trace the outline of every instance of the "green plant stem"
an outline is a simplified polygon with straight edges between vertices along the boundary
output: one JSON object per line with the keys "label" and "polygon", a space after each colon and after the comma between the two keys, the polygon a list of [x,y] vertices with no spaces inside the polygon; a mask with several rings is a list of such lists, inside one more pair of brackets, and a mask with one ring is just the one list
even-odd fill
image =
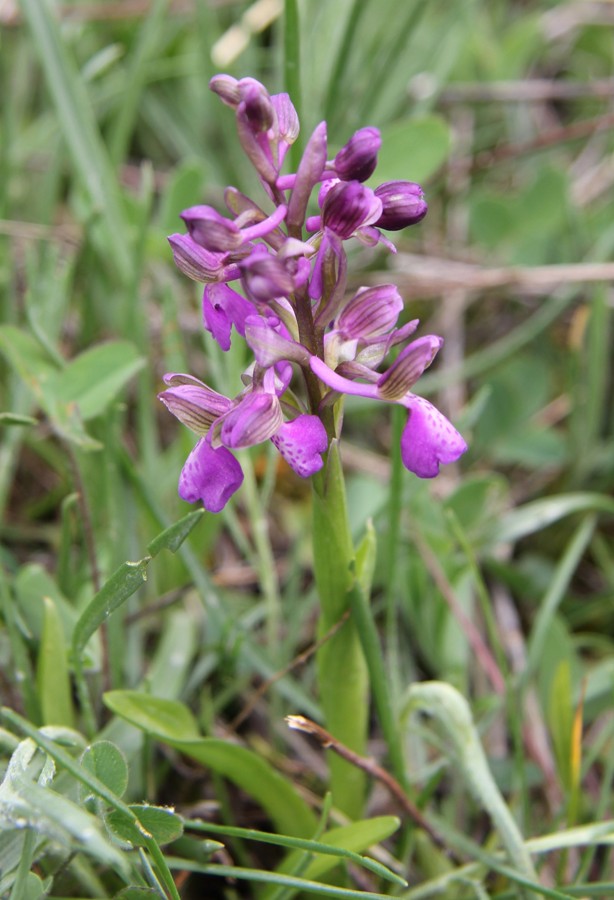
{"label": "green plant stem", "polygon": [[276,566],[269,534],[268,519],[257,487],[253,465],[250,459],[243,462],[244,479],[243,490],[246,502],[256,554],[259,581],[264,597],[266,609],[266,633],[268,650],[274,657],[279,646],[281,611],[280,594]]}
{"label": "green plant stem", "polygon": [[[354,579],[355,555],[350,529],[343,473],[337,443],[333,440],[323,470],[313,478],[313,528],[314,572],[321,608],[318,635],[328,632],[345,613],[350,604],[350,593]],[[368,671],[356,623],[351,617],[344,627],[317,650],[316,659],[320,699],[328,730],[340,741],[358,754],[364,755],[366,741],[369,705]],[[339,757],[329,754],[332,793],[335,806],[354,819],[361,814],[364,802],[365,774]]]}

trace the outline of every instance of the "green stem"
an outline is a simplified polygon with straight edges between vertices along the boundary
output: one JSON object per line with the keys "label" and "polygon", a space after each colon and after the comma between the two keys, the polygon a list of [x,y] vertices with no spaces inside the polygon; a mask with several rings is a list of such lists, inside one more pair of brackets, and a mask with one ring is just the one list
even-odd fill
{"label": "green stem", "polygon": [[[355,554],[350,529],[343,474],[337,442],[333,440],[323,470],[313,478],[313,527],[314,573],[321,606],[319,629],[320,636],[329,631],[341,618],[350,605],[350,594],[355,578]],[[336,738],[359,754],[365,755],[369,705],[368,671],[355,621],[351,617],[344,626],[318,650],[316,658],[320,698],[327,728]],[[335,806],[353,818],[359,817],[363,810],[365,787],[365,774],[334,754],[330,754],[331,789]]]}

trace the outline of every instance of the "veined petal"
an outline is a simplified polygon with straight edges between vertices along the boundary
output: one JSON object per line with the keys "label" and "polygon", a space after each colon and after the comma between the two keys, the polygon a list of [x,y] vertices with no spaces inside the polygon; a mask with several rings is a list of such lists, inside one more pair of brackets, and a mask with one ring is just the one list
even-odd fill
{"label": "veined petal", "polygon": [[228,411],[231,404],[230,400],[203,385],[190,383],[179,383],[160,393],[158,397],[172,414],[193,431],[202,436],[206,434],[215,420]]}
{"label": "veined petal", "polygon": [[204,437],[200,439],[186,460],[179,479],[179,496],[190,504],[201,500],[208,511],[215,513],[221,511],[231,497],[242,484],[243,476],[241,466],[230,451],[223,447],[214,450]]}
{"label": "veined petal", "polygon": [[401,454],[403,463],[406,468],[422,478],[431,478],[438,475],[440,464],[448,464],[457,460],[467,449],[466,442],[444,415],[425,399],[414,395],[409,395],[403,402],[409,413],[408,420],[401,438]]}
{"label": "veined petal", "polygon": [[221,428],[219,436],[222,444],[233,449],[239,449],[255,445],[269,438],[278,431],[283,422],[283,418],[279,401],[275,394],[262,391],[254,391],[245,395],[235,408],[225,415],[221,423]]}
{"label": "veined petal", "polygon": [[283,360],[291,360],[303,365],[308,365],[309,353],[302,345],[286,337],[281,332],[285,331],[278,317],[252,315],[247,318],[245,324],[245,335],[247,343],[253,351],[258,365],[264,368],[268,368]]}
{"label": "veined petal", "polygon": [[390,368],[382,375],[377,383],[379,394],[382,399],[393,401],[401,400],[420,377],[424,371],[430,364],[443,343],[443,338],[433,335],[426,335],[414,341],[404,348]]}
{"label": "veined petal", "polygon": [[240,230],[232,220],[223,216],[210,206],[204,205],[197,205],[184,210],[181,215],[191,238],[200,246],[213,253],[225,253],[238,249],[243,242]]}
{"label": "veined petal", "polygon": [[321,469],[323,465],[321,454],[326,451],[328,443],[325,427],[317,416],[311,415],[301,415],[290,422],[285,422],[271,438],[272,443],[276,446],[282,456],[295,472],[302,477],[308,477]]}
{"label": "veined petal", "polygon": [[347,338],[369,339],[385,334],[395,325],[404,304],[395,285],[389,284],[385,284],[376,286],[360,288],[344,307],[337,319],[336,326]]}
{"label": "veined petal", "polygon": [[227,254],[211,252],[198,244],[188,235],[176,233],[168,237],[175,263],[182,272],[192,279],[201,282],[210,282],[227,280],[238,277],[239,271],[237,267],[232,265],[226,265]]}

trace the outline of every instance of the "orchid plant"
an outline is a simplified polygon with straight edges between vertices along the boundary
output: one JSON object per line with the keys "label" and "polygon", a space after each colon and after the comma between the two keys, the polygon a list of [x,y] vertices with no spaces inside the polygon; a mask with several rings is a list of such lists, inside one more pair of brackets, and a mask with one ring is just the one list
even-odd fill
{"label": "orchid plant", "polygon": [[[310,135],[296,173],[283,173],[285,156],[299,134],[299,118],[287,93],[270,95],[257,80],[217,75],[209,87],[234,111],[239,141],[262,184],[270,211],[231,186],[225,190],[226,216],[207,205],[196,205],[181,213],[188,232],[169,236],[176,265],[189,277],[203,284],[203,323],[220,347],[227,352],[235,333],[245,340],[254,358],[242,377],[243,389],[233,397],[224,396],[190,374],[167,374],[160,401],[199,438],[180,473],[179,494],[187,502],[201,501],[209,512],[219,513],[242,484],[244,472],[234,452],[270,440],[297,475],[312,478],[314,489],[314,571],[321,604],[321,632],[332,626],[344,615],[353,578],[355,552],[350,534],[342,475],[337,449],[342,419],[339,413],[343,395],[355,395],[405,407],[409,415],[400,440],[403,465],[421,479],[437,476],[441,464],[454,463],[466,450],[465,441],[448,420],[428,401],[412,390],[443,344],[439,336],[413,337],[419,321],[397,325],[404,303],[394,284],[384,284],[347,291],[348,263],[345,245],[350,239],[396,252],[385,232],[398,231],[421,221],[428,211],[421,187],[409,181],[386,182],[373,189],[364,184],[374,174],[382,138],[375,127],[360,128],[331,160],[328,156],[326,122],[320,123]],[[318,662],[320,697],[327,723],[340,739],[359,752],[365,743],[369,679],[359,638],[351,621],[321,651]],[[350,812],[360,809],[360,774],[339,760],[331,772],[336,803]],[[385,365],[390,353],[398,350],[392,362]]]}

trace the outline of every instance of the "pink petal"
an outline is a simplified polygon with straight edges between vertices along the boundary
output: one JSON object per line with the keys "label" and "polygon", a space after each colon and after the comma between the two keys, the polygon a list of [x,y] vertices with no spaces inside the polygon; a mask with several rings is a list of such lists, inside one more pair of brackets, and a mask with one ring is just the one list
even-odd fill
{"label": "pink petal", "polygon": [[318,417],[313,415],[301,415],[290,422],[284,423],[271,440],[282,456],[295,472],[302,477],[308,477],[321,469],[323,464],[321,454],[326,451],[328,443],[327,435],[324,426]]}
{"label": "pink petal", "polygon": [[448,464],[457,460],[468,449],[465,441],[443,414],[425,399],[410,394],[403,403],[409,410],[408,420],[401,438],[401,450],[402,460],[405,467],[423,479],[438,476],[440,464]]}
{"label": "pink petal", "polygon": [[242,484],[243,474],[240,465],[231,452],[225,448],[213,449],[204,437],[197,443],[184,464],[179,481],[179,496],[191,504],[200,500],[208,511],[216,513],[222,510],[230,498]]}

